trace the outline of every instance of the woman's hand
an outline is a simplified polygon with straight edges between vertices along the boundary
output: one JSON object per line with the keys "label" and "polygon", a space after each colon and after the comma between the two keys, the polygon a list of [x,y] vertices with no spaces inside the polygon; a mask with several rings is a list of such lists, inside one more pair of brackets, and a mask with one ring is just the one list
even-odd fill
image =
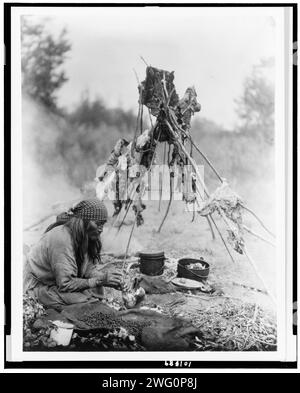
{"label": "woman's hand", "polygon": [[110,286],[116,287],[120,287],[122,279],[122,275],[120,272],[114,271],[116,272],[107,272],[106,282],[105,285]]}
{"label": "woman's hand", "polygon": [[98,277],[98,280],[97,285],[110,286],[118,288],[120,287],[122,279],[122,275],[120,271],[116,270],[117,271],[105,271],[100,273]]}

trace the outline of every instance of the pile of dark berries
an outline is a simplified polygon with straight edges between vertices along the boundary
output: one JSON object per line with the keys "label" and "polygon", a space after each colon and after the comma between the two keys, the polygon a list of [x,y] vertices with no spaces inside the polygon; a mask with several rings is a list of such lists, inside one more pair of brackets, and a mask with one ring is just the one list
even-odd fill
{"label": "pile of dark berries", "polygon": [[136,338],[140,338],[143,328],[150,325],[150,322],[146,321],[133,321],[125,320],[122,318],[111,314],[98,312],[95,312],[81,319],[85,323],[92,328],[102,329],[106,329],[112,331],[121,327],[125,328],[128,332],[130,334],[136,337]]}

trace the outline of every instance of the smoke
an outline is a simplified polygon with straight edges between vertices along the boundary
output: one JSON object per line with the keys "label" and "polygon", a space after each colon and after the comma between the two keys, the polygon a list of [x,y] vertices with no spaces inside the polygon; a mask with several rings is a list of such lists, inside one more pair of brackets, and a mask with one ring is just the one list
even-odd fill
{"label": "smoke", "polygon": [[58,146],[58,142],[60,134],[64,129],[64,120],[51,112],[46,110],[46,108],[24,95],[22,103],[22,135],[23,157],[23,213],[24,227],[32,224],[53,212],[53,215],[57,214],[57,209],[66,205],[71,204],[73,200],[80,198],[80,191],[71,185],[67,173],[64,158],[59,152]]}
{"label": "smoke", "polygon": [[[124,227],[119,232],[117,228],[105,227],[103,233],[101,237],[102,245],[102,250],[104,253],[108,252],[116,257],[120,257],[124,256],[127,248],[128,242],[130,236],[131,226],[129,227]],[[136,254],[142,250],[142,246],[137,239],[133,236],[130,242],[128,252],[128,256]]]}
{"label": "smoke", "polygon": [[[70,160],[70,154],[74,155],[80,140],[73,134],[74,141],[70,139],[70,126],[65,119],[49,111],[43,106],[24,95],[22,103],[23,173],[23,210],[24,228],[28,227],[51,215],[55,216],[70,207],[84,197],[95,196],[95,184],[88,181],[84,182],[81,188],[74,186],[70,174],[70,167],[75,175],[85,166],[85,170],[89,173],[90,178],[96,177],[92,171],[88,171],[89,165],[84,161],[84,157],[88,157],[88,152],[84,149],[78,152],[76,166],[74,160]],[[119,234],[116,228],[105,227],[102,237],[103,251],[117,255],[124,255],[128,241],[130,229],[125,227]],[[128,254],[134,254],[142,249],[137,239],[132,238]],[[68,139],[71,146],[64,146],[63,142]],[[111,204],[106,203],[108,209],[112,209]],[[49,219],[43,226],[49,225]],[[112,145],[109,139],[106,144]]]}

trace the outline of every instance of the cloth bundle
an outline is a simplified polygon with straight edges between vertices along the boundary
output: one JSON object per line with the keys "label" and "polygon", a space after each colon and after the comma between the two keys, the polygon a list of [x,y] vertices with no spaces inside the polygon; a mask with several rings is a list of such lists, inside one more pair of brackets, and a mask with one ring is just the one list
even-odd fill
{"label": "cloth bundle", "polygon": [[71,321],[75,325],[75,329],[80,330],[97,330],[97,323],[93,328],[85,321],[95,320],[95,315],[102,315],[103,317],[99,322],[98,329],[111,328],[111,324],[114,319],[116,320],[115,327],[121,327],[122,325],[126,328],[129,327],[140,327],[140,332],[139,336],[142,344],[147,350],[158,351],[179,351],[188,350],[192,344],[195,336],[201,337],[201,333],[199,329],[194,326],[187,320],[180,318],[172,318],[154,311],[139,309],[135,309],[123,311],[117,311],[100,302],[94,303],[66,306],[61,314],[63,319]]}
{"label": "cloth bundle", "polygon": [[153,277],[143,276],[143,277],[140,283],[140,287],[144,288],[146,294],[164,294],[169,293],[176,292],[177,288],[171,283],[166,282],[163,278],[159,277]]}

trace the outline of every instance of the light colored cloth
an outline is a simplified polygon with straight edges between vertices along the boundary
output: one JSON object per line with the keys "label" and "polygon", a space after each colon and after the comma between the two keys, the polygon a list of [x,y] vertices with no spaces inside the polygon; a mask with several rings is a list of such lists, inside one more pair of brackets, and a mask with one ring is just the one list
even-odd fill
{"label": "light colored cloth", "polygon": [[94,264],[86,254],[80,274],[78,271],[71,236],[67,228],[62,225],[56,227],[44,234],[40,240],[31,250],[27,256],[24,275],[24,291],[29,293],[37,298],[40,302],[46,306],[62,305],[79,303],[93,300],[104,297],[104,291],[103,287],[95,287],[95,282],[101,268],[98,264]]}

